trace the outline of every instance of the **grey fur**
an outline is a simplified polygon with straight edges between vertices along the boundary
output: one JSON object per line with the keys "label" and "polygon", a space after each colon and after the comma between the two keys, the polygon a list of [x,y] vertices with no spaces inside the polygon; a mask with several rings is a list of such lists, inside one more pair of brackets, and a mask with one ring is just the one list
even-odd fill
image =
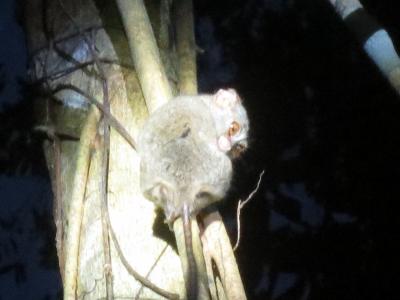
{"label": "grey fur", "polygon": [[[247,137],[249,124],[246,112],[237,93],[233,89],[219,91],[214,95],[180,96],[173,99],[153,113],[145,123],[138,138],[137,149],[141,158],[140,172],[141,188],[145,196],[163,209],[167,222],[171,226],[176,218],[181,217],[186,220],[207,206],[222,199],[225,195],[229,188],[232,175],[232,164],[229,154],[231,150],[243,149],[247,147]],[[191,229],[190,222],[186,221],[184,227],[185,239],[189,263],[188,299],[197,299],[197,280],[189,280],[197,277],[191,242]],[[234,135],[227,134],[233,121],[240,125],[241,130]]]}

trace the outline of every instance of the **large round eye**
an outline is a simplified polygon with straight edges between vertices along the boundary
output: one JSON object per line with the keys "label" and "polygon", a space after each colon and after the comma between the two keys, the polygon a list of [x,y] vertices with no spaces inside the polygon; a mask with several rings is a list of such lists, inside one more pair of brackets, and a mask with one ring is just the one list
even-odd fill
{"label": "large round eye", "polygon": [[230,126],[228,130],[228,134],[229,136],[233,136],[237,134],[240,130],[240,126],[238,122],[234,121],[233,121]]}

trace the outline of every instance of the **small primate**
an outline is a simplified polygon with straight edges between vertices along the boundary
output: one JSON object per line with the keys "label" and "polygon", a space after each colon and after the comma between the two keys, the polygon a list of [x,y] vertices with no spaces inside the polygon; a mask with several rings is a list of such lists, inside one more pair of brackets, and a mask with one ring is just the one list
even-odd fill
{"label": "small primate", "polygon": [[187,287],[188,299],[197,299],[196,265],[193,255],[190,218],[209,205],[223,199],[229,187],[232,175],[232,159],[240,155],[247,147],[247,142],[249,123],[246,111],[236,91],[232,89],[221,89],[216,93],[212,95],[180,96],[173,99],[155,111],[145,123],[138,137],[137,149],[141,158],[140,171],[141,189],[145,196],[163,210],[166,217],[166,221],[171,227],[176,218],[181,217],[183,221],[185,240],[185,245],[188,258],[188,280]]}

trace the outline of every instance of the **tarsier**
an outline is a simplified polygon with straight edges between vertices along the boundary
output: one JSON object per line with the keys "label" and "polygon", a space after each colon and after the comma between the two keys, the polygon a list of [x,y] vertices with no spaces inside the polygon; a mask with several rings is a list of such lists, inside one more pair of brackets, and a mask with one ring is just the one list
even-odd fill
{"label": "tarsier", "polygon": [[209,205],[222,199],[229,188],[232,175],[232,164],[231,159],[236,157],[246,149],[249,126],[247,114],[241,100],[234,89],[221,89],[216,93],[212,95],[178,96],[154,112],[145,123],[138,138],[137,148],[141,158],[140,173],[141,188],[144,195],[164,211],[167,223],[171,226],[177,217],[182,217],[189,268],[188,272],[189,282],[187,289],[192,289],[194,283],[189,281],[195,265],[192,246],[190,218]]}

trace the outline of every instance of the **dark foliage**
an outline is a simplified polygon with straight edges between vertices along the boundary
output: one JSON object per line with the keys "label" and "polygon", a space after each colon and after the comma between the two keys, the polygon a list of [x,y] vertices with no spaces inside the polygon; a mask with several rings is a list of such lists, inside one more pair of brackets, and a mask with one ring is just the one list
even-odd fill
{"label": "dark foliage", "polygon": [[[260,169],[265,169],[266,175],[261,189],[242,214],[242,235],[241,246],[237,254],[249,299],[395,299],[396,278],[393,274],[399,266],[396,258],[399,248],[394,241],[398,238],[397,213],[395,209],[397,182],[400,177],[400,155],[396,146],[400,141],[400,103],[398,97],[363,52],[360,46],[326,1],[196,1],[198,23],[213,23],[216,30],[208,32],[220,46],[221,58],[219,64],[225,66],[234,61],[232,80],[217,78],[203,80],[203,89],[213,89],[221,84],[235,87],[243,96],[249,110],[253,128],[252,145],[237,173],[235,189],[244,196],[254,187]],[[394,1],[365,1],[366,7],[388,30],[395,42],[399,40],[399,21]],[[198,45],[210,50],[205,32],[198,32]],[[234,215],[236,202],[234,198],[227,205],[227,217]],[[200,70],[210,64],[206,56],[200,56]]]}

